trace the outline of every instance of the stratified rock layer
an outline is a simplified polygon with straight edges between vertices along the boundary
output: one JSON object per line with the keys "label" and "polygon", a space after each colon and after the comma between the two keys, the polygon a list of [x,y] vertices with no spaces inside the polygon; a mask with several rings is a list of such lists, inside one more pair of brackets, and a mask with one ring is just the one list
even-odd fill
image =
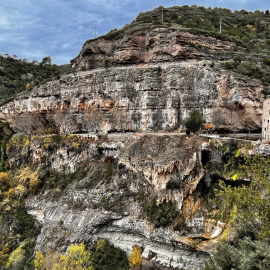
{"label": "stratified rock layer", "polygon": [[243,129],[248,130],[261,128],[261,85],[257,82],[242,78],[226,71],[216,71],[209,66],[209,62],[205,61],[194,62],[166,63],[141,67],[134,66],[130,67],[112,68],[108,70],[100,69],[92,71],[81,72],[64,76],[59,80],[52,81],[29,92],[23,94],[12,102],[0,107],[0,119],[9,123],[14,130],[27,133],[42,132],[50,127],[64,134],[75,133],[81,133],[121,131],[151,131],[165,130],[170,131],[180,129],[192,110],[197,109],[203,113],[205,121],[213,123],[217,128],[230,130]]}
{"label": "stratified rock layer", "polygon": [[[150,254],[157,253],[152,260],[162,265],[178,267],[185,269],[199,269],[204,262],[209,258],[209,247],[201,251],[188,245],[187,240],[192,241],[192,237],[205,239],[205,233],[214,233],[216,228],[207,226],[205,205],[201,199],[201,192],[199,183],[203,182],[204,171],[202,167],[200,149],[204,139],[195,136],[189,137],[181,134],[133,136],[127,134],[120,137],[110,136],[104,141],[83,140],[79,142],[83,148],[82,154],[65,143],[53,150],[53,154],[39,144],[40,139],[36,139],[30,144],[29,161],[37,166],[40,161],[40,166],[45,165],[40,160],[46,160],[46,169],[54,169],[61,172],[69,159],[70,169],[78,169],[82,163],[89,169],[85,177],[69,184],[67,188],[61,191],[50,190],[28,199],[26,205],[28,212],[34,216],[43,226],[37,241],[37,249],[44,252],[57,249],[64,251],[70,244],[85,241],[93,241],[99,238],[107,238],[115,245],[130,253],[134,245],[139,245],[144,248],[143,257],[147,258]],[[165,200],[173,202],[180,216],[184,215],[185,221],[175,229],[168,221],[168,227],[156,227],[150,221],[146,213],[146,207],[156,196],[158,204]],[[112,173],[110,177],[99,177],[107,171],[103,156],[114,152],[116,159],[112,164]],[[167,189],[166,184],[169,180],[179,185],[177,189]],[[102,150],[104,155],[97,155],[97,144]],[[63,153],[70,152],[69,157],[63,157]]]}
{"label": "stratified rock layer", "polygon": [[123,32],[114,38],[110,39],[110,34],[101,38],[86,41],[79,55],[71,61],[72,65],[78,70],[93,69],[103,67],[106,59],[107,65],[140,64],[152,63],[168,61],[177,61],[185,59],[197,59],[206,58],[214,60],[227,58],[225,52],[239,50],[243,49],[233,42],[221,40],[214,37],[207,36],[202,34],[194,34],[186,29],[174,29],[163,26],[141,26],[140,30],[126,31],[131,33],[129,34]]}

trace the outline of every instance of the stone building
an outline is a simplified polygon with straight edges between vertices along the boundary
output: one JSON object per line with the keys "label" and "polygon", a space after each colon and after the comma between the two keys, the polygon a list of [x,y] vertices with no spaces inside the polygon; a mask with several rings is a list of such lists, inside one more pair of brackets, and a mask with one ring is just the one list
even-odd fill
{"label": "stone building", "polygon": [[263,104],[263,112],[262,129],[262,140],[265,141],[270,141],[270,98],[266,100],[265,100]]}

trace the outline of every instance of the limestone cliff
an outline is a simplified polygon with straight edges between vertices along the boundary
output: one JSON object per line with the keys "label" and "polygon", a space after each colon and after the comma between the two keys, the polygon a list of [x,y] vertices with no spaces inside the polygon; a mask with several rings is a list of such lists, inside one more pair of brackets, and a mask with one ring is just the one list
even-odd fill
{"label": "limestone cliff", "polygon": [[18,97],[13,101],[0,108],[0,119],[9,123],[14,130],[26,133],[41,133],[48,128],[52,128],[63,134],[78,133],[100,133],[118,131],[151,131],[165,130],[170,131],[183,128],[183,124],[192,110],[197,109],[203,113],[205,121],[213,123],[218,129],[233,130],[255,130],[261,128],[262,99],[261,92],[262,86],[257,82],[244,78],[223,70],[217,70],[209,66],[211,62],[203,61],[188,61],[173,63],[161,63],[154,65],[122,67],[115,67],[108,69],[99,69],[66,75],[57,80],[48,83],[23,94]]}
{"label": "limestone cliff", "polygon": [[[78,151],[72,147],[72,141],[67,137],[63,137],[65,143],[49,151],[44,148],[41,138],[35,138],[31,142],[28,155],[29,162],[43,170],[55,170],[62,173],[64,167],[71,172],[77,171],[83,163],[87,171],[85,175],[68,184],[67,188],[56,191],[52,189],[48,189],[44,192],[28,199],[26,204],[28,212],[33,215],[42,225],[42,229],[37,241],[37,249],[44,251],[59,249],[64,250],[71,243],[83,241],[93,241],[99,238],[107,238],[115,245],[130,253],[133,245],[138,244],[144,248],[143,256],[148,259],[150,254],[156,254],[151,260],[164,266],[180,267],[186,269],[193,268],[198,269],[209,256],[211,243],[201,251],[190,244],[197,238],[205,239],[205,233],[212,235],[216,229],[215,225],[207,226],[205,203],[201,199],[201,187],[204,181],[204,172],[201,162],[201,145],[203,139],[176,134],[174,135],[153,135],[137,136],[125,135],[104,137],[100,140],[84,139],[76,140],[80,143],[82,151]],[[167,216],[168,227],[156,226],[150,220],[146,210],[153,198],[157,198],[158,204],[169,200],[176,206],[177,216],[171,222]],[[114,152],[115,159],[111,159],[112,169],[109,176],[106,167],[106,155],[111,157]],[[165,185],[170,181],[177,184],[177,188],[169,189]],[[68,150],[69,156],[64,155]]]}
{"label": "limestone cliff", "polygon": [[[262,99],[260,83],[223,70],[220,62],[230,56],[230,52],[241,49],[236,43],[186,31],[161,27],[140,29],[112,40],[101,38],[85,42],[79,56],[72,61],[77,71],[23,93],[10,102],[0,107],[0,120],[8,122],[13,131],[29,134],[28,141],[18,146],[15,142],[7,144],[5,160],[7,167],[14,171],[22,165],[28,165],[37,170],[44,186],[39,194],[27,198],[26,209],[43,226],[35,248],[45,251],[57,249],[64,251],[70,243],[94,240],[101,237],[110,239],[114,244],[129,252],[134,244],[140,244],[144,249],[143,257],[168,267],[193,268],[198,269],[208,257],[216,240],[225,226],[220,221],[216,224],[207,218],[207,205],[203,198],[212,181],[203,168],[202,145],[208,140],[195,136],[191,137],[175,132],[184,128],[184,123],[192,110],[197,109],[202,113],[205,121],[213,123],[219,130],[256,130],[261,128]],[[60,134],[45,136],[48,131]],[[220,165],[223,159],[219,156]],[[163,206],[167,211],[161,211]]]}
{"label": "limestone cliff", "polygon": [[107,36],[85,42],[79,55],[71,61],[72,65],[78,70],[88,70],[103,67],[105,59],[109,59],[111,65],[136,64],[143,64],[170,61],[175,61],[191,59],[197,59],[207,58],[212,60],[223,59],[227,59],[226,52],[243,49],[234,42],[225,41],[212,37],[201,34],[194,34],[190,31],[181,29],[175,29],[162,26],[142,27],[138,30],[133,30],[130,34],[120,33],[120,38],[111,39]]}

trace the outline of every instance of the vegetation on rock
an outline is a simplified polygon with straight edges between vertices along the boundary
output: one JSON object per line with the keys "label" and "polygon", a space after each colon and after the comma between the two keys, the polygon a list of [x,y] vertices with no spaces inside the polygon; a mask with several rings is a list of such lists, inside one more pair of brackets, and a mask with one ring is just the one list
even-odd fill
{"label": "vegetation on rock", "polygon": [[142,264],[143,259],[141,255],[142,254],[142,250],[138,245],[134,245],[136,246],[133,246],[131,255],[129,257],[129,262],[130,268],[131,270],[135,270],[140,269],[140,268]]}
{"label": "vegetation on rock", "polygon": [[[235,269],[239,270],[246,269],[268,269],[270,265],[270,255],[269,251],[270,231],[269,223],[270,217],[270,181],[269,177],[270,173],[270,158],[259,155],[248,155],[245,151],[238,149],[231,153],[231,156],[226,163],[223,170],[222,175],[227,178],[231,178],[231,185],[221,180],[219,186],[215,191],[215,201],[218,206],[218,211],[217,218],[226,222],[227,226],[223,235],[225,238],[218,246],[210,261],[205,264],[203,270],[226,269]],[[234,235],[233,240],[231,235]]]}
{"label": "vegetation on rock", "polygon": [[166,202],[168,201],[165,200],[158,204],[156,198],[153,198],[147,206],[146,209],[147,216],[151,222],[153,222],[156,228],[169,226],[178,222],[180,218],[180,213],[177,209],[176,205],[171,201]]}
{"label": "vegetation on rock", "polygon": [[[236,226],[239,228],[251,227],[261,238],[270,238],[270,232],[269,224],[270,216],[270,182],[269,178],[270,172],[270,157],[266,158],[260,155],[250,156],[246,155],[242,155],[241,160],[232,166],[226,166],[225,170],[231,170],[232,180],[235,181],[242,178],[247,183],[239,186],[225,185],[222,181],[220,184],[221,190],[218,190],[216,195],[218,204],[219,204],[220,218],[226,221],[232,226]],[[240,160],[240,157],[235,158]]]}
{"label": "vegetation on rock", "polygon": [[[238,51],[230,51],[225,59],[234,59],[224,63],[223,67],[238,73],[261,81],[266,85],[270,85],[270,62],[269,58],[270,46],[270,19],[269,10],[263,11],[257,10],[253,12],[243,10],[237,11],[232,11],[228,9],[215,7],[216,8],[206,8],[202,6],[193,5],[191,6],[186,5],[182,6],[176,6],[167,8],[160,7],[148,12],[141,13],[130,24],[126,24],[122,29],[114,29],[100,38],[111,40],[123,38],[124,35],[129,35],[138,30],[149,29],[153,28],[157,26],[162,26],[168,28],[185,30],[197,35],[202,35],[216,38],[222,40],[232,41],[239,46]],[[194,44],[195,49],[211,54],[211,50]],[[163,25],[161,21],[161,14],[163,11]],[[263,93],[268,94],[269,90],[265,89]],[[224,57],[227,52],[223,51]]]}
{"label": "vegetation on rock", "polygon": [[129,268],[128,259],[126,253],[120,249],[116,248],[107,241],[103,239],[99,239],[91,250],[87,245],[83,243],[79,244],[72,244],[64,254],[62,254],[59,252],[48,253],[44,256],[39,250],[36,254],[34,262],[35,266],[35,270],[51,270],[64,269],[91,270],[105,270],[109,269],[120,270],[128,270]]}
{"label": "vegetation on rock", "polygon": [[90,270],[94,270],[92,263],[90,259],[91,254],[90,249],[86,247],[84,243],[79,244],[81,245],[75,244],[70,246],[68,250],[63,254],[57,252],[53,253],[49,253],[44,257],[42,253],[38,252],[36,253],[36,257],[34,261],[35,266],[35,270],[51,270],[56,269],[54,270],[67,269]]}
{"label": "vegetation on rock", "polygon": [[[258,241],[253,239],[249,236],[245,236],[241,239],[238,239],[239,235],[235,235],[237,236],[229,243],[223,242],[219,244],[213,256],[210,261],[206,263],[202,270],[214,270],[218,269],[223,270],[231,269],[240,270],[257,270],[270,269],[270,260],[269,245],[269,241],[263,240]],[[244,235],[248,233],[246,231]]]}
{"label": "vegetation on rock", "polygon": [[71,73],[72,69],[70,65],[65,65],[57,66],[56,64],[52,64],[51,61],[52,61],[50,57],[44,57],[42,61],[39,63],[36,61],[29,62],[25,59],[17,59],[13,57],[9,56],[4,56],[0,55],[0,104],[10,100],[15,97],[15,95],[26,90],[32,89],[34,87],[59,77],[64,74]]}
{"label": "vegetation on rock", "polygon": [[195,110],[193,111],[192,111],[190,116],[185,123],[185,125],[187,129],[188,130],[194,133],[195,133],[201,128],[203,121],[202,115],[197,111]]}

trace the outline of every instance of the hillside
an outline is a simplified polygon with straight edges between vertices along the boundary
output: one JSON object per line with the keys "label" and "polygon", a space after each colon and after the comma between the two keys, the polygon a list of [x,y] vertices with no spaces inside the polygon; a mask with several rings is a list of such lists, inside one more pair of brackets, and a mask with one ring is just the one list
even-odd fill
{"label": "hillside", "polygon": [[[262,103],[267,96],[269,87],[269,12],[252,12],[182,6],[163,9],[164,23],[160,21],[161,7],[139,15],[133,22],[118,30],[113,30],[106,35],[85,42],[78,56],[71,61],[72,66],[52,66],[50,57],[44,58],[41,63],[23,61],[8,57],[0,57],[1,90],[0,117],[0,269],[23,270],[79,269],[86,270],[200,270],[253,270],[270,269],[269,241],[270,195],[270,144],[258,141],[235,139],[230,132],[260,132],[262,123]],[[200,119],[199,134],[186,132],[186,124],[194,113]],[[228,133],[226,137],[207,134],[213,130],[217,133]],[[218,33],[222,15],[222,33]]]}
{"label": "hillside", "polygon": [[51,57],[44,57],[42,61],[39,63],[35,61],[30,62],[25,59],[19,59],[6,55],[0,55],[0,104],[8,100],[12,100],[16,95],[24,91],[30,90],[34,87],[42,84],[55,78],[60,77],[60,75],[72,72],[72,68],[68,65],[64,65],[58,66],[55,64],[51,64]]}
{"label": "hillside", "polygon": [[[270,47],[270,15],[268,10],[264,12],[262,11],[248,12],[244,10],[231,12],[231,10],[222,8],[208,8],[197,6],[177,6],[173,7],[165,8],[160,7],[152,11],[139,14],[136,19],[122,28],[112,30],[106,35],[99,37],[95,40],[89,40],[84,44],[83,49],[90,43],[94,43],[98,40],[122,40],[126,35],[131,36],[135,31],[150,30],[161,26],[173,30],[184,31],[198,36],[211,37],[219,40],[236,43],[238,49],[228,50],[225,49],[219,59],[223,61],[223,67],[229,70],[232,70],[240,74],[262,81],[264,85],[269,86],[270,80],[270,61],[269,57]],[[193,42],[191,45],[196,52],[203,55],[204,58],[212,57],[214,62],[213,52],[209,47]],[[77,58],[82,58],[87,56],[87,51],[82,50],[82,54],[75,58],[71,63],[76,63]],[[220,19],[222,19],[222,30],[220,34]],[[118,61],[111,59],[112,64],[118,64]],[[163,9],[163,23],[161,23],[162,11]],[[264,92],[268,94],[268,86]],[[103,57],[110,57],[109,53],[108,55]],[[82,65],[84,69],[86,65]]]}

